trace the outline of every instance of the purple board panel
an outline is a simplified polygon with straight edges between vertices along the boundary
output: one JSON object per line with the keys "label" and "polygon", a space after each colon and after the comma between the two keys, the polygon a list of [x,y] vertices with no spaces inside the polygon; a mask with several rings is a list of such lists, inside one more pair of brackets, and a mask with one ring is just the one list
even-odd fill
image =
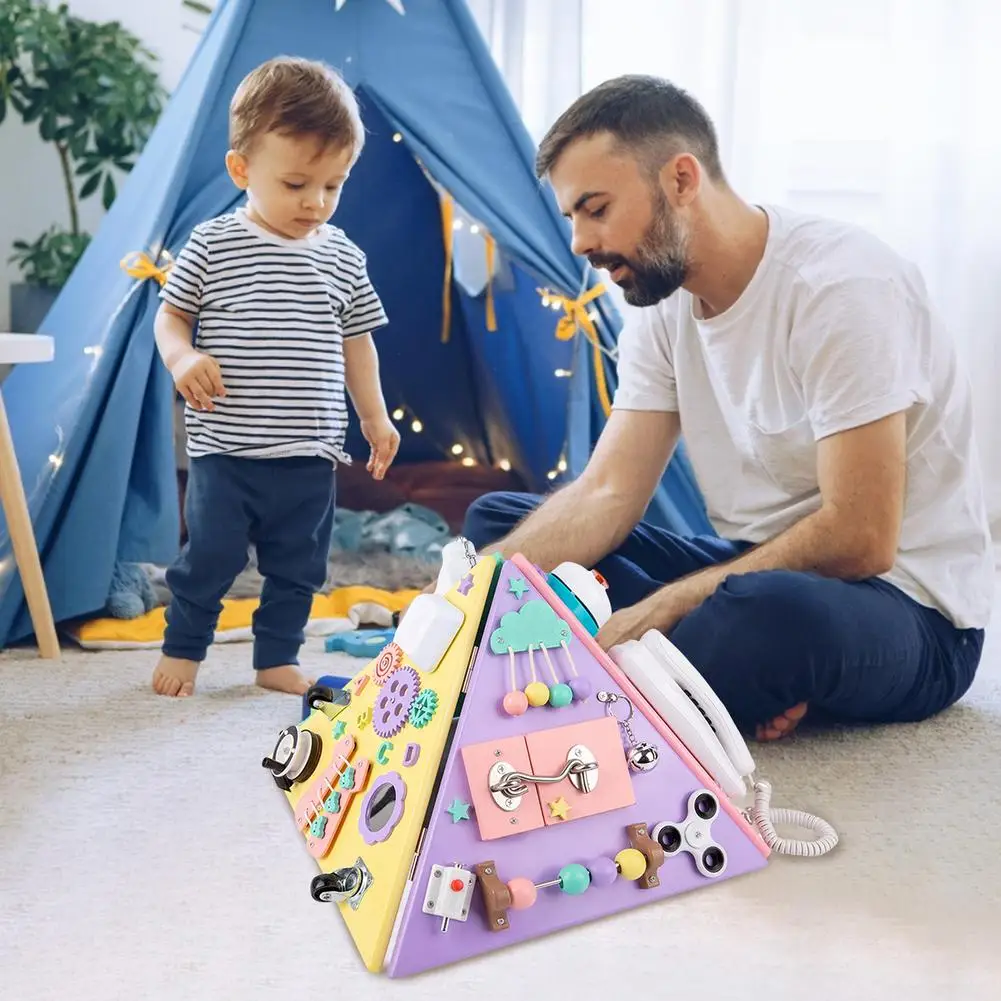
{"label": "purple board panel", "polygon": [[[509,561],[503,567],[487,619],[454,738],[385,970],[391,977],[411,975],[753,871],[766,865],[765,855],[726,811],[720,810],[712,821],[711,839],[726,852],[726,867],[717,877],[702,876],[688,851],[667,857],[658,871],[658,885],[642,889],[636,881],[613,875],[610,860],[630,845],[626,827],[642,823],[650,832],[660,821],[683,822],[693,793],[706,787],[638,709],[630,720],[635,740],[655,745],[660,755],[652,771],[634,771],[625,764],[632,743],[618,723],[612,724],[598,692],[624,694],[601,663],[567,627],[572,614],[554,597],[541,606],[540,595],[517,565]],[[430,879],[451,865],[469,869],[492,860],[502,884],[521,876],[536,884],[556,880],[563,867],[574,862],[593,871],[593,881],[583,894],[571,896],[556,886],[538,889],[533,906],[507,910],[508,927],[490,931],[480,881],[465,901],[469,913],[443,925],[443,917],[425,911]],[[554,774],[553,762],[575,742],[591,748],[598,763],[598,783],[591,793],[581,793],[566,778],[559,784],[528,783],[516,811],[503,811],[489,794],[489,764],[499,759],[528,774]],[[503,709],[504,696],[511,690],[511,647],[515,652],[517,683],[522,691],[532,679],[526,645],[545,642],[558,679],[536,646],[534,660],[536,679],[550,686],[579,679],[590,682],[591,695],[560,707],[544,704],[513,716]],[[463,894],[455,872],[441,892]],[[624,717],[628,708],[621,701],[611,707]]]}

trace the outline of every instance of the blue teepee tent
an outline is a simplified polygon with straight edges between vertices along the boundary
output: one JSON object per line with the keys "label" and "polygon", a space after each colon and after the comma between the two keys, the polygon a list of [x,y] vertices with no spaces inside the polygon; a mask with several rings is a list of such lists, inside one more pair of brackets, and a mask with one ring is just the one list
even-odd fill
{"label": "blue teepee tent", "polygon": [[[403,0],[404,14],[380,0],[221,0],[181,83],[98,232],[40,329],[56,340],[56,362],[14,371],[4,390],[56,621],[93,614],[104,606],[115,561],[169,562],[177,551],[179,532],[173,429],[173,386],[156,353],[151,324],[158,304],[156,281],[129,276],[119,264],[130,254],[176,254],[197,222],[231,209],[241,196],[224,171],[229,99],[241,78],[258,63],[281,53],[321,59],[341,72],[357,92],[368,132],[366,146],[334,220],[362,247],[391,322],[378,338],[387,403],[406,412],[399,463],[447,458],[454,442],[479,463],[511,464],[531,490],[545,491],[555,470],[570,477],[579,473],[603,424],[615,380],[605,352],[614,348],[618,318],[606,295],[577,310],[569,305],[594,288],[583,262],[570,252],[567,228],[548,190],[533,174],[534,147],[463,0]],[[680,529],[710,530],[682,455],[673,462],[649,516]],[[32,633],[4,527],[0,534],[0,647]],[[475,289],[464,279],[450,211],[494,255],[493,279]],[[584,320],[573,338],[554,337],[560,317],[546,305],[538,290],[548,290],[557,309]],[[347,448],[358,457],[367,453],[355,430]]]}

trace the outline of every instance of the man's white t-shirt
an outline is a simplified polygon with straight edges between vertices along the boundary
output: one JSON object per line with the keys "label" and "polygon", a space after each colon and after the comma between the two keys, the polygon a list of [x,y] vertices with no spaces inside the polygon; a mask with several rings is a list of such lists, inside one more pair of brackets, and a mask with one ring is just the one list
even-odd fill
{"label": "man's white t-shirt", "polygon": [[856,226],[764,205],[770,227],[763,259],[739,300],[722,315],[702,320],[698,301],[684,289],[653,307],[633,311],[619,339],[618,386],[613,405],[620,410],[679,411],[684,441],[712,523],[721,537],[761,544],[821,507],[817,475],[818,440],[906,409],[907,441],[906,504],[896,564],[882,577],[922,604],[938,609],[960,627],[985,627],[992,607],[994,564],[979,461],[975,444],[970,386],[951,341],[932,307],[919,271],[876,238]]}

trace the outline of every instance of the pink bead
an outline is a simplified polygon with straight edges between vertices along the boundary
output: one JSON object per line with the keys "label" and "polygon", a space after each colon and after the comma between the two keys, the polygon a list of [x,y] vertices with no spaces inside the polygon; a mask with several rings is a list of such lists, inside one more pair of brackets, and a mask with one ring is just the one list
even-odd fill
{"label": "pink bead", "polygon": [[527,697],[523,691],[511,691],[506,694],[503,700],[503,708],[506,713],[511,716],[519,716],[526,712],[529,704]]}
{"label": "pink bead", "polygon": [[568,683],[576,701],[583,701],[590,697],[593,692],[593,687],[590,681],[584,678],[574,678]]}
{"label": "pink bead", "polygon": [[537,896],[537,888],[530,879],[523,877],[515,877],[508,882],[507,886],[512,898],[511,908],[515,910],[527,909],[535,904]]}
{"label": "pink bead", "polygon": [[599,857],[588,861],[585,865],[591,875],[592,884],[596,886],[608,886],[614,884],[618,876],[618,870],[614,860],[607,857]]}

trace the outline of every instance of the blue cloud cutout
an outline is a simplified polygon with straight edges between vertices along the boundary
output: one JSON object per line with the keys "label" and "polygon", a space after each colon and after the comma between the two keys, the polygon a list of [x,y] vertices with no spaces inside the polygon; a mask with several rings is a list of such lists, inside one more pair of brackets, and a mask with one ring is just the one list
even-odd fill
{"label": "blue cloud cutout", "polygon": [[563,642],[569,642],[571,638],[571,627],[564,622],[544,599],[538,599],[527,602],[520,610],[508,612],[502,617],[498,626],[491,635],[490,644],[494,654],[506,654],[510,648],[519,653],[527,651],[530,646],[536,647],[559,648]]}

